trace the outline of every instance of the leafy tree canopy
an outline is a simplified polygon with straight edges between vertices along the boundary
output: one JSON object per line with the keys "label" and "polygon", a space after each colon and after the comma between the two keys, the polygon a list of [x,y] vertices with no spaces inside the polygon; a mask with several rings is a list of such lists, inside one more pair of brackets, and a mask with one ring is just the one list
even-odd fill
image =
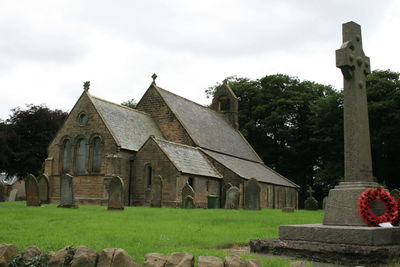
{"label": "leafy tree canopy", "polygon": [[137,102],[133,97],[132,99],[130,99],[121,103],[121,105],[134,109],[136,108]]}
{"label": "leafy tree canopy", "polygon": [[43,163],[47,156],[47,148],[49,144],[66,118],[68,114],[60,110],[52,110],[44,105],[32,105],[27,105],[25,109],[17,108],[11,110],[12,114],[7,120],[0,123],[0,148],[2,152],[0,159],[0,171],[4,171],[10,176],[16,175],[21,178],[25,177],[29,173],[37,174],[40,170]]}

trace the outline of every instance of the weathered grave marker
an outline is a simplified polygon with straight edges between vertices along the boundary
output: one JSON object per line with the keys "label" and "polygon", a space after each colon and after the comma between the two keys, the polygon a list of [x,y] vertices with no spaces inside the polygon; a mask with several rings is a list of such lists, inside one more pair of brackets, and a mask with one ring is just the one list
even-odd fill
{"label": "weathered grave marker", "polygon": [[108,210],[123,210],[124,208],[124,183],[122,179],[118,176],[114,176],[111,180],[109,186]]}
{"label": "weathered grave marker", "polygon": [[[184,208],[186,207],[185,202],[186,204],[186,199],[189,195],[193,201],[193,205],[194,205],[194,201],[195,193],[193,189],[189,184],[190,183],[186,183],[184,187],[183,186],[181,195],[182,201],[182,205],[180,205]],[[191,201],[189,198],[187,201]]]}
{"label": "weathered grave marker", "polygon": [[78,207],[75,205],[74,192],[73,182],[73,178],[74,177],[69,174],[62,174],[61,176],[60,189],[60,203],[59,207],[70,208]]}
{"label": "weathered grave marker", "polygon": [[237,209],[239,208],[240,194],[239,188],[235,186],[232,186],[227,190],[226,195],[225,208],[228,209]]}
{"label": "weathered grave marker", "polygon": [[184,198],[182,207],[188,209],[196,208],[195,207],[194,198],[192,196],[188,195]]}
{"label": "weathered grave marker", "polygon": [[0,182],[0,202],[4,202],[5,200],[5,191],[3,183]]}
{"label": "weathered grave marker", "polygon": [[26,190],[26,196],[27,200],[26,201],[27,206],[40,206],[39,186],[37,181],[36,177],[31,174],[28,174],[28,175],[25,182]]}
{"label": "weathered grave marker", "polygon": [[328,196],[325,196],[323,199],[322,207],[324,211],[326,209],[326,205],[328,200]]}
{"label": "weathered grave marker", "polygon": [[10,192],[8,201],[11,202],[15,202],[16,200],[16,198],[18,191],[17,189],[12,189]]}
{"label": "weathered grave marker", "polygon": [[255,210],[260,210],[260,194],[261,190],[260,186],[258,182],[255,178],[252,178],[244,183],[244,209]]}
{"label": "weathered grave marker", "polygon": [[227,191],[233,186],[231,183],[226,183],[226,184],[224,183],[221,189],[221,207],[225,207],[226,195]]}
{"label": "weathered grave marker", "polygon": [[41,174],[38,179],[40,200],[42,204],[43,203],[49,203],[49,180],[46,174]]}
{"label": "weathered grave marker", "polygon": [[162,177],[160,175],[156,175],[153,179],[151,187],[151,206],[154,207],[161,207],[162,203],[162,197],[163,181]]}
{"label": "weathered grave marker", "polygon": [[150,186],[149,188],[146,188],[145,193],[144,206],[148,207],[152,206],[151,205],[152,192]]}
{"label": "weathered grave marker", "polygon": [[310,185],[309,188],[307,191],[309,193],[309,197],[305,200],[304,206],[305,210],[317,210],[318,208],[318,202],[312,195],[312,194],[314,191],[311,187]]}

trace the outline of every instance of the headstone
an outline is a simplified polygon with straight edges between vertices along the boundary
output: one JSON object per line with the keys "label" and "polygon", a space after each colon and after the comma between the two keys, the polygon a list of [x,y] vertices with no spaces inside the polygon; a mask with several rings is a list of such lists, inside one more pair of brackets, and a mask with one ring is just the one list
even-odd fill
{"label": "headstone", "polygon": [[322,207],[324,211],[326,208],[326,204],[328,200],[328,198],[326,195],[323,199]]}
{"label": "headstone", "polygon": [[233,186],[231,183],[227,183],[223,185],[221,191],[221,207],[225,207],[226,196],[226,192]]}
{"label": "headstone", "polygon": [[362,192],[369,188],[375,188],[379,186],[374,180],[372,174],[372,167],[370,137],[366,88],[366,75],[370,73],[370,59],[365,56],[362,46],[361,29],[360,25],[353,22],[343,23],[343,43],[340,49],[336,50],[336,66],[341,69],[344,79],[344,98],[343,102],[344,114],[344,164],[345,170],[344,177],[345,181],[336,186],[334,189],[330,190],[323,223],[324,225],[332,225],[366,226],[366,224],[361,218],[358,213],[358,198]]}
{"label": "headstone", "polygon": [[309,188],[307,191],[309,193],[309,197],[305,200],[304,207],[305,210],[317,210],[318,208],[318,202],[312,195],[312,194],[314,191],[311,187],[310,185]]}
{"label": "headstone", "polygon": [[154,207],[161,207],[162,203],[162,196],[163,180],[161,176],[160,175],[156,175],[153,179],[151,187],[151,206]]}
{"label": "headstone", "polygon": [[231,186],[227,191],[226,194],[225,209],[237,209],[239,208],[240,194],[239,188],[235,186]]}
{"label": "headstone", "polygon": [[11,202],[15,202],[16,200],[16,198],[18,191],[17,189],[12,189],[10,192],[8,201]]}
{"label": "headstone", "polygon": [[49,180],[46,174],[41,174],[39,177],[38,183],[39,185],[39,192],[41,203],[49,203]]}
{"label": "headstone", "polygon": [[111,180],[109,186],[108,210],[123,210],[124,208],[124,183],[122,179],[118,176],[114,176]]}
{"label": "headstone", "polygon": [[390,194],[398,203],[400,199],[400,190],[396,189],[392,189],[394,190],[390,191]]}
{"label": "headstone", "polygon": [[286,208],[282,208],[282,212],[291,213],[292,213],[296,210],[295,209],[294,207],[284,207]]}
{"label": "headstone", "polygon": [[188,209],[196,208],[195,207],[194,198],[192,196],[188,195],[184,198],[182,207]]}
{"label": "headstone", "polygon": [[74,177],[69,174],[62,174],[61,176],[60,189],[60,203],[59,207],[70,208],[77,207],[75,204],[74,193],[73,182],[73,178]]}
{"label": "headstone", "polygon": [[4,186],[0,181],[0,202],[4,202],[5,200],[5,193]]}
{"label": "headstone", "polygon": [[260,186],[258,182],[255,178],[252,178],[244,183],[244,209],[255,210],[260,210],[260,194],[261,190]]}
{"label": "headstone", "polygon": [[39,186],[37,181],[36,177],[31,174],[28,174],[28,175],[25,182],[26,190],[26,198],[27,198],[26,202],[27,206],[40,206]]}
{"label": "headstone", "polygon": [[194,201],[195,193],[193,189],[189,184],[190,183],[186,183],[184,187],[183,186],[181,194],[182,202],[182,207],[185,207],[185,201],[186,197],[190,196],[192,199],[194,203]]}
{"label": "headstone", "polygon": [[149,207],[150,207],[151,203],[152,193],[150,186],[149,188],[146,188],[145,193],[145,195],[144,206]]}

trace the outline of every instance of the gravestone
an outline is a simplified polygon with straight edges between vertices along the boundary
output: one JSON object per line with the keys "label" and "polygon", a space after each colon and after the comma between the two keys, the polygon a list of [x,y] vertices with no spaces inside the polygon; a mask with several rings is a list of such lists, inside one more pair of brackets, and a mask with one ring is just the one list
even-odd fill
{"label": "gravestone", "polygon": [[74,192],[73,182],[73,178],[74,177],[69,174],[62,174],[61,176],[60,189],[60,203],[59,207],[68,208],[73,208],[78,207],[75,205]]}
{"label": "gravestone", "polygon": [[38,183],[39,185],[39,191],[40,199],[41,203],[49,203],[49,180],[47,176],[48,175],[42,174],[39,177]]}
{"label": "gravestone", "polygon": [[153,179],[151,187],[151,206],[154,207],[161,207],[162,203],[162,196],[163,180],[161,176],[160,175],[156,175]]}
{"label": "gravestone", "polygon": [[152,192],[150,187],[148,187],[147,189],[146,187],[145,193],[144,206],[148,207],[152,206],[151,205]]}
{"label": "gravestone", "polygon": [[260,194],[261,190],[260,186],[258,182],[255,178],[251,178],[251,179],[245,182],[244,185],[244,209],[255,210],[260,210]]}
{"label": "gravestone", "polygon": [[0,202],[4,202],[5,200],[5,191],[3,183],[0,182]]}
{"label": "gravestone", "polygon": [[196,208],[195,207],[194,198],[192,196],[188,195],[184,198],[182,207],[188,209]]}
{"label": "gravestone", "polygon": [[400,190],[396,189],[392,189],[394,190],[390,191],[390,195],[398,202],[399,202],[400,196]]}
{"label": "gravestone", "polygon": [[109,193],[108,206],[108,210],[123,210],[124,208],[124,183],[122,179],[118,176],[114,176],[111,180],[109,186],[109,190],[108,195]]}
{"label": "gravestone", "polygon": [[235,186],[231,186],[227,191],[226,194],[225,209],[237,209],[239,208],[240,194],[239,188]]}
{"label": "gravestone", "polygon": [[18,191],[17,189],[12,189],[10,192],[8,201],[11,202],[15,202],[16,200],[16,198]]}
{"label": "gravestone", "polygon": [[233,186],[231,183],[226,183],[226,184],[224,183],[221,189],[221,207],[225,207],[226,195],[227,191]]}
{"label": "gravestone", "polygon": [[328,198],[326,195],[323,199],[322,207],[324,211],[326,208],[326,204],[328,200]]}
{"label": "gravestone", "polygon": [[[182,205],[180,205],[184,208],[186,205],[185,206],[186,199],[189,195],[190,196],[194,204],[194,201],[195,193],[193,189],[189,184],[190,183],[186,183],[184,187],[182,189],[181,195],[182,201]],[[188,201],[190,201],[189,199]]]}
{"label": "gravestone", "polygon": [[296,210],[295,209],[294,207],[284,207],[286,208],[282,208],[282,212],[291,213],[292,213]]}
{"label": "gravestone", "polygon": [[310,186],[309,189],[306,191],[309,193],[309,197],[305,200],[304,207],[305,210],[317,210],[318,208],[318,202],[312,195],[313,191],[314,192]]}
{"label": "gravestone", "polygon": [[28,174],[28,177],[27,175],[25,183],[26,189],[26,198],[27,198],[26,202],[27,206],[40,206],[39,186],[37,181],[36,177],[31,174]]}

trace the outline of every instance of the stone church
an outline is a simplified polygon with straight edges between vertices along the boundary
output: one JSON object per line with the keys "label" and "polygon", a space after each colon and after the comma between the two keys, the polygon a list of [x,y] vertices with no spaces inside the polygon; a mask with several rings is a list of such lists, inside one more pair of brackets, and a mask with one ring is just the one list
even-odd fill
{"label": "stone church", "polygon": [[238,130],[238,99],[226,83],[218,89],[212,102],[212,108],[205,107],[161,88],[153,81],[134,110],[94,96],[89,93],[89,83],[85,83],[84,90],[48,149],[48,157],[45,162],[45,173],[50,179],[50,202],[59,204],[61,188],[60,180],[62,175],[67,173],[73,176],[73,188],[75,201],[79,204],[106,204],[108,200],[108,186],[113,175],[121,177],[125,186],[125,205],[145,205],[149,203],[149,192],[155,179],[162,179],[162,187],[159,193],[160,207],[179,207],[182,201],[181,196],[182,189],[188,182],[195,192],[194,201],[197,208],[207,207],[208,195],[215,195],[219,197],[219,205],[223,206],[226,185],[231,184],[240,189],[240,205],[243,205],[244,182],[254,177],[260,184],[260,203],[262,208],[281,208],[289,206],[298,207],[298,186],[286,178],[267,167]]}

